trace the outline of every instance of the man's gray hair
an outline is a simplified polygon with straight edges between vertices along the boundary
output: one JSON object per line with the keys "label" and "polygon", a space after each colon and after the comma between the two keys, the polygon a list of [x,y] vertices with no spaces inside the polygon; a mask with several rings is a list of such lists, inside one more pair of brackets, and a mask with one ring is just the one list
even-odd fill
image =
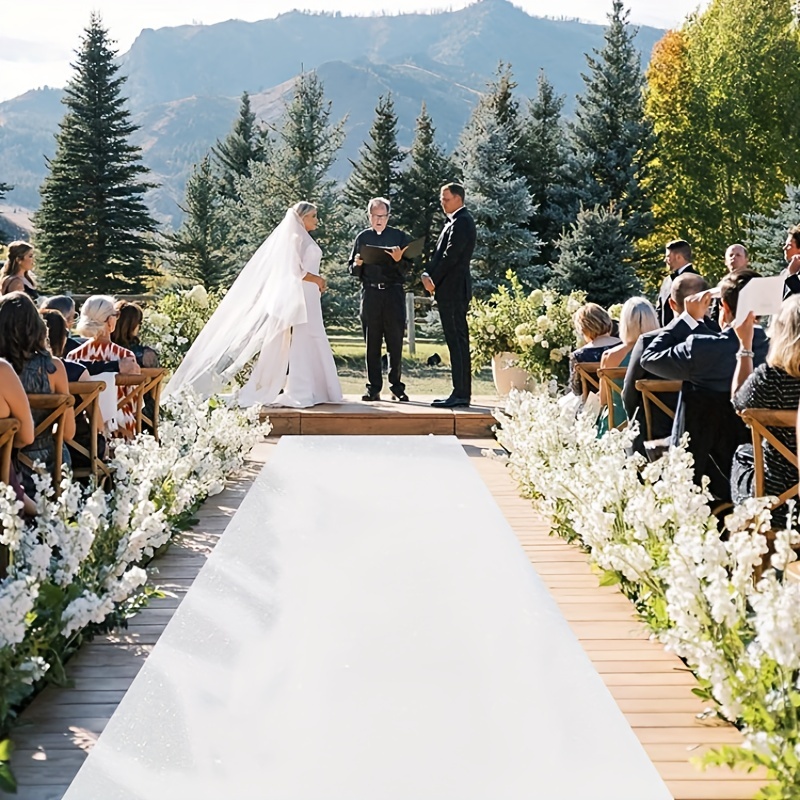
{"label": "man's gray hair", "polygon": [[374,207],[379,204],[384,206],[388,215],[390,212],[391,206],[391,202],[387,198],[381,197],[375,197],[370,200],[368,204],[367,210],[367,214],[370,215]]}
{"label": "man's gray hair", "polygon": [[65,318],[70,314],[75,313],[75,304],[73,299],[66,295],[57,295],[45,299],[41,306],[42,309],[53,309],[59,311]]}

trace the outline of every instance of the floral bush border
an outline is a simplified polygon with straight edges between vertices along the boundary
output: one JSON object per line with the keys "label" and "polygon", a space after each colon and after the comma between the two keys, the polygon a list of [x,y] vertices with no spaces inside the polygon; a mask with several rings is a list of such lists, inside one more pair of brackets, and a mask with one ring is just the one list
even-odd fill
{"label": "floral bush border", "polygon": [[202,500],[223,490],[226,477],[240,467],[256,442],[270,431],[269,423],[259,423],[256,409],[245,411],[184,394],[165,405],[159,430],[160,444],[150,435],[139,436],[133,443],[117,445],[110,466],[114,475],[113,490],[108,493],[99,488],[89,493],[67,476],[56,499],[48,476],[39,475],[39,515],[27,525],[19,514],[21,506],[10,487],[0,484],[0,542],[10,549],[12,564],[0,585],[0,791],[15,792],[15,781],[8,765],[12,746],[8,736],[17,708],[43,679],[65,684],[64,660],[84,639],[122,625],[156,591],[145,585],[147,575],[142,565],[177,532],[186,527]]}
{"label": "floral bush border", "polygon": [[692,482],[692,461],[683,444],[652,464],[625,454],[635,432],[613,430],[598,440],[593,420],[584,415],[577,418],[544,389],[533,393],[511,392],[505,412],[496,411],[498,440],[510,453],[506,462],[521,491],[551,525],[551,532],[582,545],[601,574],[601,584],[619,584],[655,637],[684,660],[695,673],[699,683],[696,693],[716,706],[710,711],[738,725],[744,736],[743,747],[724,746],[707,753],[701,763],[766,769],[771,782],[756,795],[763,800],[798,800],[800,792],[800,583],[783,580],[783,569],[797,557],[792,548],[800,543],[796,529],[777,532],[770,569],[754,580],[768,547],[766,534],[770,527],[769,499],[750,500],[725,519],[729,537],[723,542],[709,506],[710,496]]}

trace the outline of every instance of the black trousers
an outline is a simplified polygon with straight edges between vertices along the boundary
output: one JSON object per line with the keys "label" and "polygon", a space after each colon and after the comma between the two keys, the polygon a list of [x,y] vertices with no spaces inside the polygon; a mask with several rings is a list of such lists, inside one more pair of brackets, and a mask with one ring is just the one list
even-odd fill
{"label": "black trousers", "polygon": [[405,304],[405,295],[402,284],[385,284],[385,288],[381,289],[365,284],[362,289],[360,314],[366,345],[367,391],[372,394],[379,394],[383,383],[381,363],[383,343],[385,339],[389,366],[388,378],[391,389],[398,394],[405,392],[405,385],[401,379],[402,352],[406,321]]}
{"label": "black trousers", "polygon": [[437,297],[437,303],[444,335],[450,354],[453,389],[452,396],[461,399],[471,399],[471,363],[467,317],[469,299],[443,301]]}

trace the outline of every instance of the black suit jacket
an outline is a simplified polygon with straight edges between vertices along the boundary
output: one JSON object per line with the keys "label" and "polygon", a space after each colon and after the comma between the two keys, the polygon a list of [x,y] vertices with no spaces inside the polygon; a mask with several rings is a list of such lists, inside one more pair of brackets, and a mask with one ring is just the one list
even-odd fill
{"label": "black suit jacket", "polygon": [[467,208],[463,207],[455,212],[452,219],[447,222],[440,235],[427,271],[435,286],[435,294],[438,302],[469,301],[472,295],[472,287],[470,271],[470,262],[476,242],[476,228],[474,220]]}
{"label": "black suit jacket", "polygon": [[[663,279],[656,304],[656,314],[662,327],[666,326],[673,320],[675,315],[669,302],[672,284],[676,273],[671,273]],[[696,273],[696,271],[691,264],[675,272],[681,274],[688,273]]]}

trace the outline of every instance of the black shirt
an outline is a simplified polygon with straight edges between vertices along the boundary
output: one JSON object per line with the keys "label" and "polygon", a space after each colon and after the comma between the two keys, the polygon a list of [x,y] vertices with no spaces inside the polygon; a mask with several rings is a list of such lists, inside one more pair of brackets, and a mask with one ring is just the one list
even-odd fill
{"label": "black shirt", "polygon": [[387,283],[402,285],[406,274],[411,266],[411,261],[403,258],[398,262],[392,261],[391,265],[385,265],[363,264],[360,268],[354,264],[355,258],[359,253],[362,245],[369,245],[383,247],[404,247],[411,242],[411,238],[401,230],[388,226],[379,234],[371,228],[361,231],[356,238],[348,264],[350,274],[359,278],[364,282]]}

